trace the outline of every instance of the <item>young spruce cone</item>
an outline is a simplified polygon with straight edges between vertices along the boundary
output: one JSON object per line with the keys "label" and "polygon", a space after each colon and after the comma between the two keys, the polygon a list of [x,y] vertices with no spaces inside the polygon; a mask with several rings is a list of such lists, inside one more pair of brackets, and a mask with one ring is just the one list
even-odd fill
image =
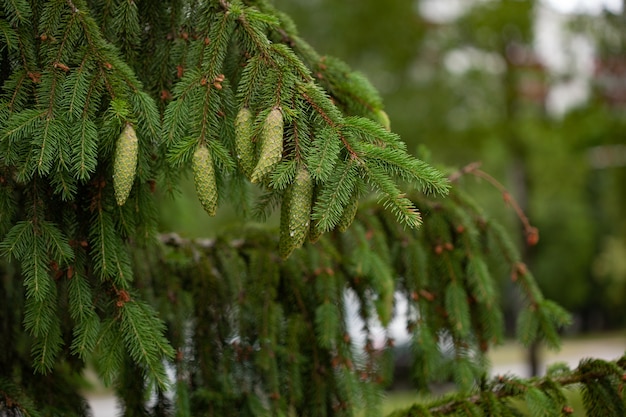
{"label": "young spruce cone", "polygon": [[385,129],[389,131],[391,130],[390,121],[388,114],[384,111],[384,110],[380,109],[375,112],[377,119],[377,120]]}
{"label": "young spruce cone", "polygon": [[302,246],[309,233],[313,190],[313,181],[307,169],[302,166],[299,170],[293,183],[287,191],[283,199],[281,215],[281,221],[279,247],[279,253],[282,258],[287,258],[293,250]]}
{"label": "young spruce cone", "polygon": [[131,124],[127,123],[124,129],[120,135],[117,141],[114,160],[113,173],[113,183],[116,200],[118,205],[123,205],[127,199],[133,186],[136,171],[138,152],[138,141],[135,130]]}
{"label": "young spruce cone", "polygon": [[359,201],[355,193],[352,198],[352,199],[345,208],[338,223],[337,228],[340,232],[345,232],[351,225],[357,213]]}
{"label": "young spruce cone", "polygon": [[243,172],[249,179],[255,166],[255,147],[252,140],[254,119],[252,113],[247,107],[243,107],[238,113],[235,120],[235,145],[238,161]]}
{"label": "young spruce cone", "polygon": [[312,219],[312,221],[310,227],[308,238],[311,243],[315,243],[320,239],[323,234],[323,230],[319,226],[319,222],[315,220]]}
{"label": "young spruce cone", "polygon": [[192,163],[192,168],[194,176],[194,180],[197,196],[206,212],[211,216],[216,215],[218,195],[214,167],[211,155],[208,148],[204,145],[200,145],[194,153]]}
{"label": "young spruce cone", "polygon": [[275,166],[282,159],[283,145],[283,118],[281,110],[276,107],[269,112],[261,131],[260,140],[260,152],[259,159],[251,175],[251,182],[256,183],[260,182]]}

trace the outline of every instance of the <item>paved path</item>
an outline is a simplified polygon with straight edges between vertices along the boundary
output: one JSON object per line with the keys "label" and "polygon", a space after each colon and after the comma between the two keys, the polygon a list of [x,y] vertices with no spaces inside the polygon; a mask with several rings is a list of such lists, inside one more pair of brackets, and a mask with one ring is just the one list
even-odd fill
{"label": "paved path", "polygon": [[[571,369],[577,367],[581,359],[590,358],[609,360],[616,360],[626,353],[626,334],[609,337],[604,337],[600,339],[565,340],[560,351],[556,352],[543,349],[540,355],[541,364],[540,369],[540,374],[544,374],[548,366],[557,362],[566,362]],[[526,349],[516,345],[508,345],[500,348],[496,348],[491,356],[492,360],[492,375],[500,375],[509,373],[524,377],[529,377],[529,371],[526,361]]]}
{"label": "paved path", "polygon": [[89,403],[92,409],[93,417],[115,417],[119,416],[119,411],[117,407],[116,399],[111,395],[104,395],[106,396],[88,397]]}

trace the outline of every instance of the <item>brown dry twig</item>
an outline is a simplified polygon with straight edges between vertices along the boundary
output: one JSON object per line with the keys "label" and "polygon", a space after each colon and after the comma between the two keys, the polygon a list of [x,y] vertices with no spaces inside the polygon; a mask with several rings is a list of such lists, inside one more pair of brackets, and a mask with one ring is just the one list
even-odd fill
{"label": "brown dry twig", "polygon": [[480,169],[481,165],[481,162],[472,162],[459,170],[449,175],[448,178],[451,182],[455,182],[465,175],[472,175],[478,178],[484,179],[500,191],[506,204],[511,206],[522,223],[526,237],[526,241],[529,246],[533,246],[537,244],[539,240],[539,233],[537,228],[531,225],[528,218],[518,203],[505,186],[489,174]]}

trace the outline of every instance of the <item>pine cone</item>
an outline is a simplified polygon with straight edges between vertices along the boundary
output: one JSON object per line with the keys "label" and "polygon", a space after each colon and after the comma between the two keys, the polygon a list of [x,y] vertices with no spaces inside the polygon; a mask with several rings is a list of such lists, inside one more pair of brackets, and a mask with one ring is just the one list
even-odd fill
{"label": "pine cone", "polygon": [[214,167],[211,155],[209,149],[204,145],[200,145],[193,154],[192,166],[196,191],[198,198],[206,212],[211,216],[216,215],[218,195]]}
{"label": "pine cone", "polygon": [[124,129],[117,140],[114,162],[113,182],[115,195],[118,205],[123,205],[127,199],[133,186],[136,170],[138,154],[138,141],[135,130],[131,124],[127,123]]}
{"label": "pine cone", "polygon": [[312,220],[311,226],[310,227],[309,234],[308,238],[311,243],[316,243],[320,238],[323,234],[323,230],[319,227],[319,223],[318,221]]}
{"label": "pine cone", "polygon": [[249,179],[255,166],[255,147],[252,140],[254,119],[251,111],[244,106],[238,113],[235,120],[235,146],[237,155],[237,159],[242,170]]}
{"label": "pine cone", "polygon": [[356,194],[352,198],[352,199],[345,208],[340,218],[338,223],[337,228],[340,232],[345,232],[349,228],[353,221],[356,215],[359,201]]}
{"label": "pine cone", "polygon": [[266,119],[261,132],[260,143],[261,148],[260,151],[259,159],[251,175],[251,181],[254,183],[260,182],[268,173],[270,173],[277,163],[281,161],[283,149],[283,118],[281,110],[276,107],[270,111]]}
{"label": "pine cone", "polygon": [[385,129],[389,131],[391,130],[390,121],[388,114],[384,111],[384,110],[380,109],[375,112],[377,119],[377,120]]}
{"label": "pine cone", "polygon": [[308,235],[311,221],[311,212],[313,189],[313,181],[307,169],[302,167],[298,172],[294,182],[286,193],[283,202],[281,217],[281,223],[279,249],[281,258],[287,258],[294,249],[301,247]]}

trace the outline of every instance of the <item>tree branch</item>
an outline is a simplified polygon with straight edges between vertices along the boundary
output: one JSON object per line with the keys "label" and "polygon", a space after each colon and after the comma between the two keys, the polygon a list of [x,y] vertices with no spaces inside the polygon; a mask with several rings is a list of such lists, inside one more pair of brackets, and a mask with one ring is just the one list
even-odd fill
{"label": "tree branch", "polygon": [[[542,389],[549,385],[553,386],[557,385],[561,388],[577,384],[589,385],[596,384],[601,381],[612,377],[620,382],[617,388],[618,395],[623,395],[620,390],[626,381],[626,355],[620,359],[609,362],[597,359],[591,360],[583,360],[576,369],[542,377],[523,380],[510,376],[497,376],[489,383],[465,397],[455,393],[441,398],[430,405],[415,404],[407,409],[392,412],[388,417],[410,417],[414,415],[413,411],[419,408],[423,410],[425,408],[434,415],[447,415],[458,411],[459,407],[468,403],[480,406],[484,401],[484,394],[489,392],[499,400],[520,397],[533,388]],[[566,414],[571,414],[571,407],[565,406],[561,411]]]}

